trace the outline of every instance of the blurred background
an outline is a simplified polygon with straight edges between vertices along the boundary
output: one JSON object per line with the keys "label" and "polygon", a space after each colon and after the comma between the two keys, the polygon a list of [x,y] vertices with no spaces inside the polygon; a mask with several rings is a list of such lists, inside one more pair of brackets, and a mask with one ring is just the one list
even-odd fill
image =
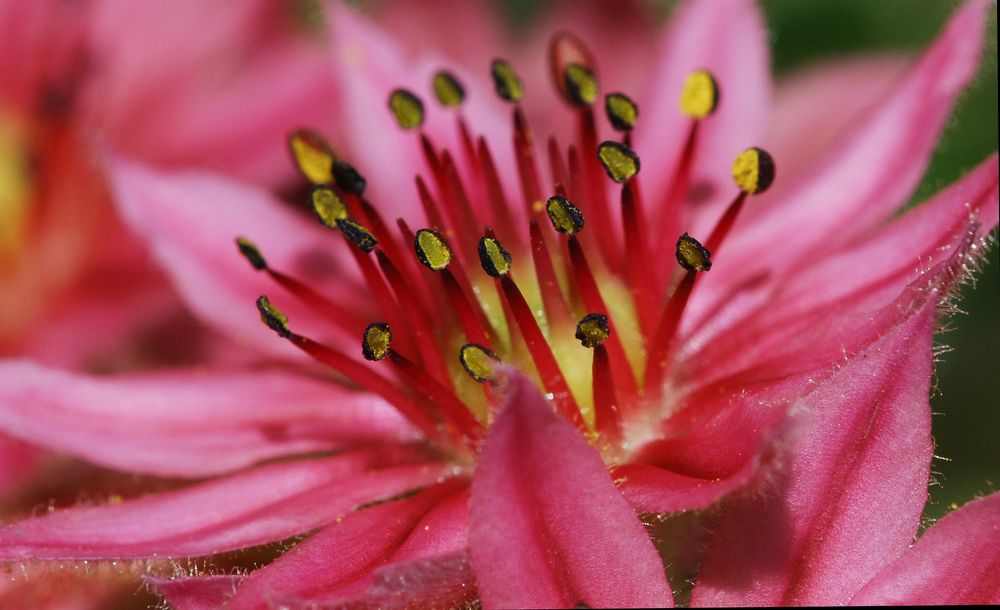
{"label": "blurred background", "polygon": [[[936,392],[931,401],[934,409],[933,433],[937,446],[931,497],[926,513],[927,520],[942,517],[953,503],[960,505],[972,498],[996,490],[1000,484],[1000,374],[996,373],[1000,344],[1000,285],[998,269],[998,248],[994,244],[974,286],[963,286],[959,308],[965,312],[949,320],[950,331],[939,333],[935,343],[953,350],[942,355],[936,369]],[[773,67],[778,78],[823,59],[876,52],[906,51],[915,53],[927,46],[960,2],[936,0],[840,0],[833,2],[790,0],[761,0],[770,32]],[[925,176],[909,205],[918,203],[964,174],[998,148],[997,47],[997,16],[993,8],[978,77],[962,97]],[[512,24],[527,26],[546,3],[533,0],[506,0],[503,5]],[[663,1],[656,4],[665,17],[676,2]]]}

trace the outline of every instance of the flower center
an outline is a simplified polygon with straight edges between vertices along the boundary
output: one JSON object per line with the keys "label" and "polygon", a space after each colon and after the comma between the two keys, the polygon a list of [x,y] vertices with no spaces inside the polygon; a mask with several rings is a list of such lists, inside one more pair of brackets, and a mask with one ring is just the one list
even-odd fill
{"label": "flower center", "polygon": [[[598,142],[594,105],[600,93],[591,54],[575,37],[563,33],[550,44],[550,64],[557,88],[578,119],[577,140],[564,150],[553,136],[547,143],[550,189],[544,188],[534,137],[521,106],[526,90],[513,65],[499,58],[490,64],[496,95],[512,107],[512,137],[523,213],[510,203],[491,151],[482,137],[475,139],[461,112],[466,90],[452,73],[436,73],[430,87],[441,106],[454,112],[468,171],[460,172],[450,150],[437,148],[423,128],[426,107],[418,95],[404,88],[389,92],[388,108],[400,128],[414,132],[423,152],[429,179],[416,175],[417,193],[429,226],[415,231],[400,217],[392,230],[365,195],[367,180],[317,133],[301,129],[289,134],[290,153],[302,175],[312,183],[311,206],[322,223],[346,238],[381,318],[359,321],[357,314],[298,280],[270,267],[256,245],[241,236],[236,245],[249,262],[306,304],[330,314],[343,329],[360,336],[366,364],[292,331],[284,314],[264,296],[257,303],[263,322],[302,350],[391,402],[433,440],[474,452],[488,424],[493,388],[488,383],[503,362],[534,376],[554,407],[612,459],[629,449],[635,425],[662,413],[681,317],[699,276],[711,268],[711,253],[722,244],[749,195],[765,191],[774,177],[774,163],[765,151],[750,147],[734,163],[735,198],[703,245],[685,232],[676,242],[677,273],[657,273],[648,267],[660,251],[650,240],[660,234],[653,229],[676,226],[686,198],[699,123],[710,118],[720,103],[716,78],[702,69],[689,75],[680,94],[680,110],[692,119],[685,146],[664,199],[659,228],[647,221],[639,182],[640,160],[630,143],[639,114],[636,102],[621,92],[605,95],[604,114],[622,139]],[[604,176],[619,184],[622,238],[617,237]],[[523,215],[528,227],[516,225]]]}

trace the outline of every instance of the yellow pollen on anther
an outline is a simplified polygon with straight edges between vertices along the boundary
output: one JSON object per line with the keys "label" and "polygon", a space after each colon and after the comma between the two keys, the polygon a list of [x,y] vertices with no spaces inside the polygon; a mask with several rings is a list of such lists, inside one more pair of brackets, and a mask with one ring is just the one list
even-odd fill
{"label": "yellow pollen on anther", "polygon": [[752,195],[759,194],[767,190],[773,182],[775,175],[775,164],[769,153],[759,148],[751,147],[739,154],[732,165],[732,175],[735,182],[742,191]]}
{"label": "yellow pollen on anther", "polygon": [[580,231],[584,226],[585,222],[583,214],[574,204],[564,197],[557,195],[549,198],[546,207],[547,213],[555,230],[561,233],[568,234],[574,234]]}
{"label": "yellow pollen on anther", "polygon": [[513,102],[520,102],[523,97],[523,84],[519,76],[510,64],[506,60],[500,59],[494,59],[491,65],[491,75],[493,79],[496,92],[498,96],[505,100]]}
{"label": "yellow pollen on anther", "polygon": [[325,186],[317,186],[310,193],[310,199],[314,212],[327,228],[338,229],[337,222],[348,218],[348,213],[347,208],[343,200],[332,188]]}
{"label": "yellow pollen on anther", "polygon": [[453,260],[453,252],[440,234],[430,229],[420,229],[414,237],[414,247],[418,260],[429,269],[436,271],[440,271],[446,268]]}
{"label": "yellow pollen on anther", "polygon": [[459,352],[459,361],[466,373],[474,380],[481,383],[486,381],[493,376],[496,366],[500,364],[500,360],[493,351],[481,345],[473,343],[463,345]]}
{"label": "yellow pollen on anther", "polygon": [[512,259],[509,253],[496,238],[485,236],[479,241],[477,249],[481,265],[485,272],[492,277],[499,278],[506,275],[510,272]]}
{"label": "yellow pollen on anther", "polygon": [[291,334],[287,326],[288,320],[287,316],[269,301],[268,297],[262,295],[257,299],[256,304],[261,317],[262,322],[277,333],[280,336],[288,338]]}
{"label": "yellow pollen on anther", "polygon": [[422,101],[413,93],[405,89],[395,89],[390,95],[388,105],[400,127],[407,130],[416,128],[422,125],[424,118],[424,107]]}
{"label": "yellow pollen on anther", "polygon": [[377,245],[378,241],[368,229],[359,223],[349,218],[344,218],[336,221],[336,225],[343,235],[350,241],[361,249],[365,253],[370,253]]}
{"label": "yellow pollen on anther", "polygon": [[705,70],[698,70],[689,74],[685,79],[680,98],[680,109],[686,115],[695,119],[702,119],[712,114],[718,105],[719,97],[719,89],[717,83],[711,73]]}
{"label": "yellow pollen on anther", "polygon": [[685,233],[678,240],[676,246],[676,257],[680,265],[687,270],[706,271],[710,270],[712,265],[710,252],[702,246],[701,242]]}
{"label": "yellow pollen on anther", "polygon": [[447,71],[439,71],[433,76],[432,87],[436,97],[443,106],[450,107],[457,107],[463,103],[465,96],[465,92],[464,88],[454,75]]}
{"label": "yellow pollen on anther", "polygon": [[640,168],[639,156],[630,148],[620,143],[612,141],[605,141],[598,146],[598,157],[609,177],[616,182],[623,183],[637,174]]}
{"label": "yellow pollen on anther", "polygon": [[575,336],[581,343],[584,347],[593,348],[605,342],[609,337],[611,332],[608,322],[607,316],[597,313],[590,313],[582,318],[577,324]]}
{"label": "yellow pollen on anther", "polygon": [[288,143],[295,165],[303,176],[314,184],[328,184],[334,181],[332,170],[335,156],[330,146],[323,137],[316,132],[308,129],[298,129],[291,132],[288,136]]}
{"label": "yellow pollen on anther", "polygon": [[362,345],[362,354],[365,359],[371,361],[378,361],[384,359],[389,353],[392,337],[390,326],[384,322],[373,322],[364,330]]}
{"label": "yellow pollen on anther", "polygon": [[564,76],[566,87],[570,100],[577,106],[590,106],[597,99],[599,92],[598,82],[592,70],[578,63],[571,63],[566,68]]}
{"label": "yellow pollen on anther", "polygon": [[266,269],[267,265],[265,260],[258,247],[254,242],[244,237],[236,237],[236,243],[240,252],[250,263],[254,269],[261,270]]}
{"label": "yellow pollen on anther", "polygon": [[619,131],[629,131],[633,129],[637,120],[638,114],[638,107],[632,99],[621,93],[609,93],[605,99],[605,108],[607,116],[613,127]]}

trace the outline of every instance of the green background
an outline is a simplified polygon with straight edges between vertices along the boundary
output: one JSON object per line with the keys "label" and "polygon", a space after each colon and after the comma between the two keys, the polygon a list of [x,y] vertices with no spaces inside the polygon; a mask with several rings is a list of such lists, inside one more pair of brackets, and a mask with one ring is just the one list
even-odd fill
{"label": "green background", "polygon": [[[954,316],[950,322],[951,331],[937,335],[936,344],[949,346],[954,350],[942,355],[936,369],[936,391],[931,401],[934,410],[933,431],[937,446],[931,497],[926,513],[929,520],[942,516],[952,503],[959,504],[995,490],[1000,483],[1000,380],[997,363],[1000,336],[1000,293],[996,246],[992,247],[975,287],[964,286],[959,307],[968,314]],[[927,46],[960,3],[940,0],[763,0],[762,4],[769,25],[774,71],[779,75],[822,58],[871,52],[901,50],[918,51]],[[996,8],[992,11],[979,75],[962,97],[911,204],[922,200],[956,179],[998,149]],[[531,0],[508,0],[505,5],[512,24],[529,27],[533,16],[545,3]],[[661,2],[656,4],[666,17],[673,3]]]}

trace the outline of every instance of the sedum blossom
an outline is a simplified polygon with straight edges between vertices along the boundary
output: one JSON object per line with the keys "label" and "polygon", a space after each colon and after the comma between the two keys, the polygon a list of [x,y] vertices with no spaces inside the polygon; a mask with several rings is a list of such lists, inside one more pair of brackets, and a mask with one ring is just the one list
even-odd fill
{"label": "sedum blossom", "polygon": [[[533,63],[552,79],[558,99],[532,111],[538,82],[513,59],[495,58],[479,66],[408,54],[381,27],[338,5],[329,10],[332,72],[343,100],[342,130],[333,141],[305,127],[289,133],[290,155],[306,181],[313,219],[265,188],[210,172],[157,169],[120,150],[107,158],[116,202],[129,228],[144,240],[196,316],[262,355],[253,368],[164,371],[97,379],[21,360],[0,363],[0,430],[114,469],[193,480],[179,489],[102,506],[67,508],[0,528],[0,559],[12,561],[147,560],[150,584],[177,608],[468,606],[503,607],[837,604],[996,602],[1000,495],[976,500],[932,526],[916,543],[932,457],[929,402],[934,330],[951,292],[971,272],[998,220],[996,154],[914,210],[893,216],[916,186],[957,94],[974,73],[989,3],[972,1],[959,9],[932,46],[828,144],[785,166],[776,151],[796,151],[789,143],[768,142],[769,78],[763,23],[751,1],[683,4],[653,54],[617,55],[563,31]],[[291,539],[295,546],[251,573],[167,576],[166,562],[214,555]],[[653,57],[635,92],[604,88],[620,65],[631,69]],[[675,529],[653,540],[639,515],[674,515]],[[816,121],[839,100],[820,100]]]}

